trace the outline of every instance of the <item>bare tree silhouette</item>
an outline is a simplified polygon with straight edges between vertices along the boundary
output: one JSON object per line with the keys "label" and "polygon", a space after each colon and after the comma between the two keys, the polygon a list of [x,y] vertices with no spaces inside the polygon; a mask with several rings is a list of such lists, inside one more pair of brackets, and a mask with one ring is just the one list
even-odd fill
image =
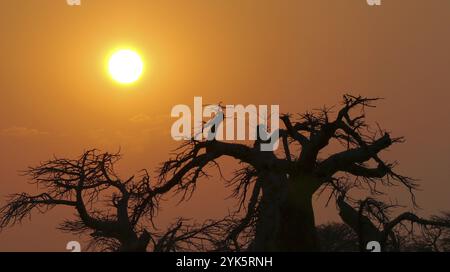
{"label": "bare tree silhouette", "polygon": [[[344,195],[340,195],[337,200],[337,205],[340,211],[340,216],[345,224],[351,228],[358,236],[359,251],[364,251],[368,242],[373,241],[378,241],[381,245],[383,251],[399,251],[407,246],[419,248],[424,248],[427,246],[434,251],[446,250],[447,244],[443,235],[448,233],[450,226],[450,214],[446,213],[440,216],[433,216],[429,219],[419,217],[414,212],[403,212],[393,216],[393,210],[399,205],[389,205],[381,201],[371,198],[367,198],[361,201],[356,201],[355,207],[349,204],[350,200],[346,201]],[[413,227],[418,225],[418,230]],[[419,246],[420,242],[423,245]]]}
{"label": "bare tree silhouette", "polygon": [[[344,95],[342,107],[334,114],[332,108],[325,108],[301,114],[295,118],[290,115],[281,116],[285,128],[279,130],[284,152],[283,156],[277,152],[260,151],[261,140],[256,140],[252,146],[215,140],[190,141],[181,146],[175,157],[164,163],[161,169],[160,181],[163,186],[175,187],[188,196],[194,192],[200,177],[209,175],[205,170],[209,165],[219,167],[218,159],[226,156],[236,159],[243,166],[236,173],[230,184],[235,186],[234,195],[246,209],[247,213],[230,233],[228,240],[223,242],[230,245],[237,244],[241,233],[254,233],[254,239],[247,249],[258,251],[310,251],[319,250],[312,201],[313,194],[325,191],[330,187],[332,191],[331,197],[336,195],[338,185],[358,183],[369,191],[376,192],[375,185],[380,186],[402,185],[412,194],[417,185],[414,180],[393,171],[395,164],[380,159],[379,153],[394,144],[403,142],[403,138],[394,138],[380,128],[372,130],[365,121],[365,109],[374,105],[378,98],[367,98],[358,96]],[[323,149],[340,142],[341,150],[329,156],[324,156]]]}
{"label": "bare tree silhouette", "polygon": [[186,220],[180,218],[164,232],[150,231],[148,227],[154,227],[153,218],[159,206],[161,196],[168,191],[166,187],[152,187],[148,173],[144,170],[137,176],[132,176],[124,180],[117,175],[114,170],[114,165],[120,158],[120,154],[100,153],[95,150],[89,150],[79,158],[74,160],[54,158],[35,167],[30,167],[24,174],[31,177],[33,182],[44,192],[37,195],[31,195],[24,193],[12,195],[5,206],[0,209],[0,229],[16,224],[29,217],[34,210],[44,213],[56,206],[67,206],[75,209],[77,213],[77,219],[64,221],[58,228],[63,231],[78,234],[88,233],[92,239],[91,246],[99,250],[112,251],[144,251],[148,250],[157,251],[203,250],[209,244],[214,245],[227,219],[216,221],[208,221],[201,225],[188,225]]}
{"label": "bare tree silhouette", "polygon": [[[381,251],[424,252],[446,252],[450,251],[449,227],[440,225],[434,225],[434,223],[445,222],[449,222],[449,216],[445,214],[443,216],[433,217],[427,220],[433,222],[432,224],[421,224],[414,221],[410,222],[404,222],[396,226],[393,231],[394,236],[394,240],[385,241]],[[349,226],[345,223],[333,222],[317,226],[318,235],[322,251],[331,252],[356,252],[367,249],[361,249],[360,234],[359,235]]]}
{"label": "bare tree silhouette", "polygon": [[[403,138],[394,138],[379,127],[373,129],[365,122],[365,111],[380,99],[345,95],[341,106],[335,113],[332,108],[324,108],[295,116],[285,115],[280,118],[285,127],[279,130],[282,150],[273,152],[261,151],[262,140],[258,139],[251,145],[218,141],[213,137],[204,141],[188,141],[175,151],[175,156],[162,164],[157,181],[153,185],[146,170],[124,180],[114,172],[114,165],[120,158],[120,154],[101,153],[95,150],[88,151],[76,159],[53,159],[28,169],[25,173],[44,192],[38,195],[20,194],[12,195],[0,211],[0,229],[13,225],[30,216],[33,211],[44,213],[56,206],[69,206],[77,211],[77,219],[63,221],[59,228],[63,231],[79,234],[90,234],[93,246],[101,250],[124,251],[245,251],[320,251],[313,209],[313,195],[329,192],[329,200],[336,198],[341,217],[348,227],[330,228],[318,228],[321,235],[337,235],[353,242],[356,234],[361,251],[366,241],[377,240],[385,247],[398,247],[406,237],[414,238],[413,231],[407,236],[398,235],[398,230],[406,221],[422,226],[424,230],[421,242],[426,243],[434,239],[436,250],[450,236],[448,232],[448,217],[435,217],[429,220],[421,218],[412,213],[403,213],[396,217],[389,215],[391,207],[372,197],[384,193],[380,188],[402,185],[410,194],[414,206],[415,202],[414,191],[418,186],[415,180],[394,171],[396,165],[380,158],[380,153],[394,144],[403,142]],[[221,168],[218,160],[223,157],[233,157],[241,166],[230,181],[225,179],[226,185],[233,188],[233,197],[238,200],[239,209],[220,220],[208,220],[201,224],[190,225],[182,217],[164,231],[157,231],[154,222],[163,195],[174,192],[181,194],[183,199],[189,199],[195,191],[202,177],[209,177],[209,166]],[[363,201],[352,201],[346,192],[355,187],[364,191],[371,196]],[[333,246],[342,251],[352,248],[351,243],[343,246],[335,242]]]}

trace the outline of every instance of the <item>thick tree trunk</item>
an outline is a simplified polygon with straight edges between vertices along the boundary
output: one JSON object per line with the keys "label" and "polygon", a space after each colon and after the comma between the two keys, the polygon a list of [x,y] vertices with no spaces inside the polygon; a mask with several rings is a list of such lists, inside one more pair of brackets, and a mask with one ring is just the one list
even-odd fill
{"label": "thick tree trunk", "polygon": [[319,251],[315,222],[314,213],[312,205],[312,195],[307,192],[303,192],[297,194],[290,192],[287,200],[281,208],[280,212],[281,214],[279,223],[280,227],[277,240],[278,240],[278,248],[283,251]]}
{"label": "thick tree trunk", "polygon": [[270,173],[259,175],[259,178],[262,182],[262,198],[258,210],[258,219],[256,225],[255,239],[249,249],[251,251],[265,252],[266,251],[276,251],[278,250],[276,242],[277,238],[274,234],[279,232],[279,226],[280,210],[281,204],[285,198],[286,192],[287,192],[285,186],[287,181],[285,177],[279,176]]}
{"label": "thick tree trunk", "polygon": [[382,232],[372,223],[370,219],[365,216],[360,214],[357,210],[345,202],[343,198],[338,199],[339,214],[344,223],[351,227],[359,237],[359,245],[360,251],[367,251],[366,247],[369,242],[373,241],[377,241],[382,245],[382,249],[384,249],[384,241],[382,241]]}
{"label": "thick tree trunk", "polygon": [[318,251],[319,249],[315,225],[314,213],[312,205],[312,196],[316,188],[309,180],[289,179],[278,176],[268,175],[263,180],[263,197],[259,209],[259,215],[256,230],[255,240],[251,250],[258,251]]}

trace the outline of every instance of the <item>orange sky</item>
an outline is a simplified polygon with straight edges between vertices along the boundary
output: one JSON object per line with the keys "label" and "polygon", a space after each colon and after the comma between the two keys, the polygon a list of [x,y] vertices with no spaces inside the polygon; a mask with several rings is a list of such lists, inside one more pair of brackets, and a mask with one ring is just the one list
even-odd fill
{"label": "orange sky", "polygon": [[[64,0],[3,0],[0,6],[0,203],[4,195],[25,190],[33,192],[34,187],[27,185],[25,178],[18,175],[18,171],[55,155],[72,157],[91,147],[114,151],[120,147],[125,156],[120,167],[127,175],[143,168],[154,170],[177,144],[170,138],[170,109],[177,104],[193,105],[193,96],[202,96],[204,103],[247,104],[280,104],[281,112],[300,112],[322,106],[336,104],[344,92],[387,98],[369,116],[395,135],[407,136],[406,144],[393,147],[385,157],[400,161],[400,172],[421,179],[422,191],[418,193],[423,215],[447,209],[449,205],[450,126],[449,122],[450,52],[450,2],[442,0],[384,0],[381,7],[368,7],[364,0],[333,1],[329,0],[255,1],[238,0],[218,1],[82,0],[82,7],[68,7]],[[62,218],[72,215],[72,210],[58,209],[46,216],[34,215],[32,221],[0,233],[0,251],[41,250],[64,250],[66,242],[78,238],[60,233],[54,228]],[[222,184],[213,179],[205,184],[190,204],[163,210],[161,222],[177,216],[186,216],[201,219],[223,215],[234,202],[221,200],[227,196]],[[147,65],[146,72],[138,83],[128,87],[118,86],[104,73],[105,58],[111,50],[122,46],[139,48]],[[317,217],[319,222],[336,219],[336,210],[320,208]],[[398,193],[399,199],[407,199],[407,193]]]}

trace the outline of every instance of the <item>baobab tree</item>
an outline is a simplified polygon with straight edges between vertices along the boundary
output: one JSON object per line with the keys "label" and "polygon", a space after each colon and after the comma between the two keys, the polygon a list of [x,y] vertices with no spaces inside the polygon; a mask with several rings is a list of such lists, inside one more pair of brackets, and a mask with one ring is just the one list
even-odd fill
{"label": "baobab tree", "polygon": [[[14,194],[0,210],[0,229],[19,222],[35,211],[44,212],[56,206],[66,206],[75,209],[78,219],[64,221],[59,229],[75,233],[90,233],[94,244],[102,249],[125,251],[179,251],[183,250],[224,251],[320,251],[313,207],[313,195],[327,192],[336,199],[344,222],[361,237],[363,232],[344,217],[344,205],[350,212],[355,211],[343,189],[357,187],[364,190],[370,195],[381,194],[380,188],[401,185],[410,193],[414,205],[414,191],[418,186],[415,180],[394,171],[395,164],[381,158],[381,153],[394,144],[403,142],[403,137],[393,137],[378,126],[374,129],[367,124],[365,119],[366,109],[374,107],[379,99],[345,95],[341,106],[335,111],[330,107],[294,116],[287,114],[280,117],[284,126],[279,130],[281,150],[261,151],[261,144],[272,141],[258,137],[251,145],[219,141],[212,137],[203,141],[189,140],[176,150],[174,157],[162,164],[157,180],[152,183],[146,170],[138,176],[122,179],[114,172],[114,165],[120,158],[119,154],[100,153],[94,150],[85,152],[81,157],[73,160],[55,158],[30,169],[25,172],[44,192],[38,195]],[[153,226],[153,221],[160,206],[162,195],[174,192],[182,194],[183,199],[188,199],[195,191],[203,177],[210,177],[210,166],[220,168],[221,157],[231,157],[241,165],[231,180],[226,180],[227,185],[233,186],[233,195],[239,202],[239,209],[220,220],[209,220],[199,225],[188,225],[186,220],[180,219],[165,231],[159,233]],[[390,238],[392,231],[383,226],[381,238]],[[413,221],[407,213],[403,220]],[[330,156],[326,153],[335,150]]]}
{"label": "baobab tree", "polygon": [[149,174],[144,170],[137,176],[122,179],[114,172],[114,165],[120,158],[120,153],[102,153],[96,150],[89,150],[77,159],[66,159],[54,158],[35,167],[31,167],[23,173],[31,178],[32,183],[36,184],[42,193],[34,195],[23,193],[11,195],[5,206],[0,208],[0,230],[20,222],[31,216],[33,211],[44,213],[57,206],[69,207],[76,211],[76,218],[67,220],[60,224],[59,229],[63,231],[75,234],[87,234],[92,238],[91,246],[96,249],[107,251],[169,251],[192,250],[205,250],[214,246],[218,237],[222,236],[222,228],[227,225],[227,219],[216,221],[211,220],[199,225],[189,225],[186,220],[180,218],[163,232],[154,230],[153,220],[159,206],[161,196],[168,192],[170,188],[165,186],[157,187],[151,184]]}
{"label": "baobab tree", "polygon": [[[175,157],[164,163],[161,169],[160,182],[166,186],[174,187],[188,195],[193,194],[201,176],[208,176],[208,166],[219,166],[218,158],[231,157],[240,163],[241,167],[236,173],[231,183],[235,186],[234,195],[241,200],[240,204],[246,208],[246,213],[224,241],[232,248],[240,242],[240,233],[254,233],[253,240],[246,249],[258,251],[314,251],[319,250],[312,199],[314,194],[319,193],[329,188],[334,192],[337,185],[357,183],[373,193],[374,187],[401,185],[412,194],[417,185],[413,179],[399,174],[394,171],[395,164],[382,159],[380,153],[394,144],[404,142],[402,137],[393,137],[387,132],[378,127],[374,130],[365,122],[365,110],[374,107],[379,98],[368,98],[360,96],[344,95],[342,105],[335,113],[331,107],[294,116],[287,114],[281,117],[284,127],[279,130],[282,152],[260,151],[262,140],[258,138],[252,145],[219,141],[215,139],[200,141],[191,140],[180,146]],[[327,157],[322,151],[329,146],[336,147],[339,142],[340,150]]]}
{"label": "baobab tree", "polygon": [[380,243],[382,251],[400,251],[408,246],[412,246],[419,247],[417,241],[421,241],[423,250],[427,245],[431,251],[447,250],[448,246],[447,236],[450,229],[450,214],[447,213],[429,218],[418,217],[415,213],[409,211],[405,212],[397,212],[394,217],[394,210],[401,208],[397,205],[392,204],[388,204],[370,197],[366,198],[361,201],[352,200],[346,196],[346,192],[337,198],[337,204],[342,221],[357,235],[358,239],[359,251],[365,251],[367,243],[371,241],[376,241]]}

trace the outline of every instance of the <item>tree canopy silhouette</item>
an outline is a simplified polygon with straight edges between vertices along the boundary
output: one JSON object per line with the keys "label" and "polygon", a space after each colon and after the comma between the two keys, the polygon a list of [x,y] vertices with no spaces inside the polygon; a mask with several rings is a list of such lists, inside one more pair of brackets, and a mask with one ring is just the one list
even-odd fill
{"label": "tree canopy silhouette", "polygon": [[[357,201],[350,199],[345,200],[345,196],[342,195],[337,198],[337,204],[341,218],[348,228],[352,229],[354,234],[358,237],[357,242],[360,251],[365,251],[368,242],[373,241],[379,242],[383,251],[399,251],[415,249],[420,251],[424,250],[429,251],[447,251],[449,246],[448,241],[450,227],[450,213],[444,213],[439,216],[432,216],[430,219],[422,218],[411,212],[401,212],[394,216],[392,211],[399,208],[398,205],[388,204],[370,197]],[[352,201],[355,205],[347,203]]]}
{"label": "tree canopy silhouette", "polygon": [[0,209],[0,229],[21,222],[24,218],[28,218],[35,209],[42,214],[57,206],[67,206],[76,210],[76,219],[67,220],[60,224],[59,229],[63,231],[78,234],[89,234],[92,239],[91,246],[97,249],[108,251],[144,251],[148,250],[157,251],[205,250],[205,246],[209,243],[214,245],[221,230],[227,219],[216,221],[208,221],[201,225],[188,225],[186,220],[180,218],[164,232],[159,232],[154,229],[152,223],[155,213],[158,209],[161,196],[167,192],[167,187],[152,187],[149,175],[144,169],[138,176],[132,176],[126,179],[122,179],[114,172],[114,165],[120,158],[120,154],[101,153],[96,150],[88,150],[78,159],[64,159],[54,158],[35,167],[30,167],[24,174],[30,176],[32,180],[44,192],[36,195],[30,195],[26,193],[12,195],[5,206]]}
{"label": "tree canopy silhouette", "polygon": [[[368,98],[360,96],[344,95],[342,105],[335,113],[332,108],[324,108],[294,116],[287,114],[281,117],[284,127],[279,132],[284,153],[263,151],[259,147],[262,140],[256,140],[252,146],[236,143],[223,142],[215,139],[202,141],[191,140],[178,149],[178,154],[162,165],[160,179],[165,186],[173,186],[188,195],[194,192],[200,177],[207,175],[207,165],[219,166],[218,159],[222,157],[231,157],[238,161],[242,167],[236,173],[231,183],[234,187],[234,196],[241,199],[241,206],[245,206],[246,214],[230,233],[228,243],[231,249],[240,241],[240,234],[254,233],[254,238],[247,249],[258,251],[310,251],[319,250],[312,200],[313,194],[331,190],[330,197],[338,197],[342,188],[358,185],[374,196],[382,192],[376,188],[401,185],[410,193],[414,203],[414,191],[417,187],[416,181],[394,171],[395,163],[383,160],[379,154],[394,144],[403,142],[403,137],[393,137],[378,126],[374,129],[365,122],[366,109],[374,107],[379,98]],[[341,148],[330,155],[325,155],[324,149],[330,146],[336,147],[337,142]]]}
{"label": "tree canopy silhouette", "polygon": [[[390,211],[394,207],[376,199],[390,187],[400,185],[410,193],[413,206],[416,206],[414,192],[418,185],[416,181],[395,171],[396,163],[381,158],[381,153],[393,145],[404,141],[402,137],[393,137],[379,126],[372,128],[365,120],[366,108],[373,108],[379,99],[345,95],[342,104],[335,112],[333,108],[324,108],[294,116],[287,114],[280,117],[284,127],[279,130],[281,151],[260,151],[262,140],[258,139],[249,145],[219,141],[212,137],[204,141],[189,140],[177,149],[174,156],[162,164],[157,180],[151,183],[149,174],[144,170],[137,175],[122,179],[114,170],[114,165],[120,158],[120,154],[102,153],[91,149],[76,159],[66,159],[54,158],[35,167],[31,167],[25,172],[43,193],[34,195],[24,193],[12,195],[0,210],[0,230],[30,217],[33,210],[43,213],[56,206],[72,207],[76,212],[76,219],[66,220],[58,228],[73,233],[90,235],[93,246],[102,250],[123,251],[174,251],[193,250],[208,251],[321,251],[313,207],[313,195],[328,192],[330,201],[333,197],[345,226],[337,225],[319,227],[322,243],[325,236],[338,237],[335,241],[329,240],[324,246],[341,250],[364,249],[368,241],[379,241],[384,249],[400,249],[405,237],[414,238],[414,230],[409,230],[409,235],[400,234],[400,229],[408,222],[422,227],[424,238],[440,241],[448,240],[449,216],[422,219],[410,211],[393,217]],[[218,160],[223,157],[231,157],[241,165],[231,180],[224,179],[227,185],[233,188],[233,197],[239,201],[238,209],[220,220],[208,220],[200,224],[191,224],[181,217],[164,231],[158,231],[153,223],[163,195],[174,192],[181,194],[183,199],[188,199],[196,190],[203,177],[209,177],[210,166],[221,168]],[[354,187],[368,195],[364,200],[353,199],[348,192]],[[341,238],[349,243],[337,243]]]}

